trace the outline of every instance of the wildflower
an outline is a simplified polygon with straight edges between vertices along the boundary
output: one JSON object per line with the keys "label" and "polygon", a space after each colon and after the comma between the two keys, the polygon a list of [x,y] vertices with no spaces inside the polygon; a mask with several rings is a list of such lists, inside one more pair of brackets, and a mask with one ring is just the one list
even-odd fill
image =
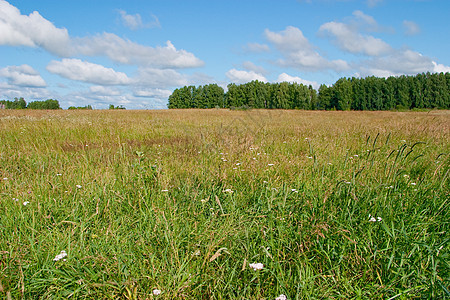
{"label": "wildflower", "polygon": [[76,185],[77,188],[80,189],[83,187],[80,185]]}
{"label": "wildflower", "polygon": [[58,261],[62,259],[64,261],[66,261],[65,256],[66,258],[67,254],[66,251],[63,250],[59,253],[61,254],[56,255],[54,259],[52,260],[54,261]]}
{"label": "wildflower", "polygon": [[5,177],[5,178],[2,179],[5,180],[5,181],[9,179]]}
{"label": "wildflower", "polygon": [[168,190],[166,189],[162,190],[160,191],[162,192],[168,192]]}
{"label": "wildflower", "polygon": [[402,176],[407,179],[409,178],[409,175],[405,174]]}
{"label": "wildflower", "polygon": [[236,163],[236,166],[240,166],[242,164],[240,163]]}
{"label": "wildflower", "polygon": [[287,300],[287,297],[283,294],[282,294],[278,296],[275,300]]}
{"label": "wildflower", "polygon": [[268,166],[274,166],[274,164],[273,163],[269,163]]}
{"label": "wildflower", "polygon": [[291,192],[297,193],[299,192],[295,189],[291,189]]}
{"label": "wildflower", "polygon": [[350,184],[352,183],[348,181],[344,181],[345,182],[343,183]]}
{"label": "wildflower", "polygon": [[26,202],[23,202],[24,207],[25,206],[29,204],[31,202],[27,201],[24,201]]}
{"label": "wildflower", "polygon": [[209,200],[207,199],[201,199],[200,201],[203,203],[207,202]]}
{"label": "wildflower", "polygon": [[415,186],[417,184],[413,182],[411,183],[410,184],[410,185]]}
{"label": "wildflower", "polygon": [[152,291],[153,295],[157,296],[161,294],[161,290],[157,289],[155,289]]}
{"label": "wildflower", "polygon": [[248,265],[250,266],[249,267],[256,271],[256,270],[260,270],[264,268],[264,265],[261,263],[252,263]]}
{"label": "wildflower", "polygon": [[226,189],[222,192],[227,193],[232,193],[234,192],[230,189]]}
{"label": "wildflower", "polygon": [[307,156],[308,159],[313,159],[313,157],[311,156]]}
{"label": "wildflower", "polygon": [[369,222],[378,222],[376,221],[381,222],[382,220],[382,218],[380,217],[374,218],[376,217],[374,217],[369,214]]}

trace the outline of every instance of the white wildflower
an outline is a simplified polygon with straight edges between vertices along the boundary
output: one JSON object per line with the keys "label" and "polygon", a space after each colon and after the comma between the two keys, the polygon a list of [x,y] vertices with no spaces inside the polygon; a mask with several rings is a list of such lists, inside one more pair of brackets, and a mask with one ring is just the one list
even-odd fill
{"label": "white wildflower", "polygon": [[56,176],[62,176],[62,174],[61,173],[57,173]]}
{"label": "white wildflower", "polygon": [[153,289],[152,294],[153,292],[153,295],[157,296],[161,294],[161,290],[157,289]]}
{"label": "white wildflower", "polygon": [[80,189],[83,187],[80,185],[76,185],[77,188]]}
{"label": "white wildflower", "polygon": [[233,190],[232,190],[228,188],[229,189],[226,189],[222,192],[227,193],[233,193]]}
{"label": "white wildflower", "polygon": [[261,263],[252,263],[248,265],[250,266],[249,267],[256,271],[256,270],[260,270],[264,268],[264,265]]}
{"label": "white wildflower", "polygon": [[2,179],[5,180],[5,181],[9,179],[5,177],[5,178]]}
{"label": "white wildflower", "polygon": [[275,297],[275,300],[287,300],[287,297],[283,294],[279,295],[276,299]]}
{"label": "white wildflower", "polygon": [[27,201],[24,201],[26,202],[23,202],[24,207],[25,206],[29,204],[31,202]]}
{"label": "white wildflower", "polygon": [[160,191],[162,192],[168,192],[168,190],[167,189],[163,189],[163,190]]}
{"label": "white wildflower", "polygon": [[374,217],[369,214],[369,222],[378,222],[376,221],[381,222],[382,220],[382,218],[380,217],[374,218],[376,217]]}
{"label": "white wildflower", "polygon": [[64,261],[66,261],[65,256],[66,258],[67,254],[66,251],[63,250],[59,253],[61,254],[56,255],[54,259],[52,260],[54,261],[58,261],[62,259]]}
{"label": "white wildflower", "polygon": [[274,166],[274,164],[273,163],[269,163],[268,166]]}
{"label": "white wildflower", "polygon": [[410,185],[415,186],[416,184],[417,183],[414,182],[410,183]]}
{"label": "white wildflower", "polygon": [[407,179],[409,178],[409,175],[405,174],[402,176]]}

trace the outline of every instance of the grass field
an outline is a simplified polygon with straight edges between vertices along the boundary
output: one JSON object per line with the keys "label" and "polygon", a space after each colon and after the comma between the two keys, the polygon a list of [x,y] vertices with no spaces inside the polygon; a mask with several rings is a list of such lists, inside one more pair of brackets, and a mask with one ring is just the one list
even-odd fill
{"label": "grass field", "polygon": [[110,111],[0,111],[0,298],[14,299],[274,299],[283,294],[289,299],[446,299],[450,297],[449,238],[449,193],[450,111],[414,112],[337,112],[262,110],[240,111],[216,110]]}

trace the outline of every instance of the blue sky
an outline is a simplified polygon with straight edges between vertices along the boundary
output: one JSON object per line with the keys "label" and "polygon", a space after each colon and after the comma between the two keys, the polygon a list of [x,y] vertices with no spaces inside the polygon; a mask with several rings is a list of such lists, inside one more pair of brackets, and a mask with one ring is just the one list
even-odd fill
{"label": "blue sky", "polygon": [[223,87],[232,82],[239,84],[254,80],[273,82],[289,81],[310,84],[317,88],[321,84],[332,84],[341,77],[349,77],[414,75],[423,72],[450,72],[450,24],[449,20],[450,0],[261,0],[257,1],[243,0],[214,1],[134,0],[67,0],[63,1],[45,0],[0,0],[0,99],[23,97],[28,101],[50,99],[58,99],[63,107],[91,105],[95,108],[107,108],[109,104],[122,105],[129,109],[166,109],[167,99],[174,89],[186,85],[200,85],[216,83]]}

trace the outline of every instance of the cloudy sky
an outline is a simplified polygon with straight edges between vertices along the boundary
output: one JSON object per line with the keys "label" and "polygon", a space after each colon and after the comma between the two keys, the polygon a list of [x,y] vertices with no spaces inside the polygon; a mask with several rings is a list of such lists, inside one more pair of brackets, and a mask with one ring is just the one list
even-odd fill
{"label": "cloudy sky", "polygon": [[129,109],[166,109],[167,99],[174,89],[186,85],[200,85],[216,83],[225,88],[228,83],[244,83],[255,79],[270,82],[293,81],[310,85],[331,84],[341,77],[386,76],[427,72],[450,72],[450,0],[229,0],[225,1],[173,0],[67,0],[63,1],[45,0],[0,0],[0,99],[23,97],[28,101],[50,99],[58,99],[63,107],[91,105],[95,108],[107,108],[109,104],[122,105]]}

